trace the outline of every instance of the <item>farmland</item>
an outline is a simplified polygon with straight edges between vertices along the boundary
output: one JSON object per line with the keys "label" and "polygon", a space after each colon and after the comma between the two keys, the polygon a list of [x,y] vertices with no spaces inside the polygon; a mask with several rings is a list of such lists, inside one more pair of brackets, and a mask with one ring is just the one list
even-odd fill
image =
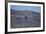
{"label": "farmland", "polygon": [[11,19],[11,28],[19,28],[32,27],[40,27],[40,13],[32,12],[34,11],[24,10],[25,11],[18,10],[14,11],[16,10],[11,10],[11,17],[10,15]]}

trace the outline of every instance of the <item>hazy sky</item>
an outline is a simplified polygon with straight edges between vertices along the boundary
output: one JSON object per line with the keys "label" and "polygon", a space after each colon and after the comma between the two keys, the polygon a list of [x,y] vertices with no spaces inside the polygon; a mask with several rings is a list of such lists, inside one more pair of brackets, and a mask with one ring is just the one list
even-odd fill
{"label": "hazy sky", "polygon": [[11,9],[16,10],[30,10],[36,12],[40,12],[41,11],[41,7],[39,6],[21,6],[15,5],[11,5]]}

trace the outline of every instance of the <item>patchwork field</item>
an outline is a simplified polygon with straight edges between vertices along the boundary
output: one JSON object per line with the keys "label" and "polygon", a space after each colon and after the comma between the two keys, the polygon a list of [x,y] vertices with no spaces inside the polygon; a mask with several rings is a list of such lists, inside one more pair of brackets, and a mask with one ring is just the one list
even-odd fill
{"label": "patchwork field", "polygon": [[40,27],[40,13],[38,13],[30,11],[18,11],[20,10],[16,11],[12,10],[11,13],[11,28],[20,28],[33,27]]}

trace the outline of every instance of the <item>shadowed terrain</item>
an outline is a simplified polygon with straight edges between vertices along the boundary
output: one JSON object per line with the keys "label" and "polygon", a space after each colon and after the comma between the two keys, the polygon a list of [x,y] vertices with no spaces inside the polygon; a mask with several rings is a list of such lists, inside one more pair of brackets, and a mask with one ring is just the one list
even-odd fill
{"label": "shadowed terrain", "polygon": [[40,27],[40,13],[35,12],[27,10],[21,11],[23,10],[16,10],[16,11],[11,9],[11,28],[19,28],[32,27]]}

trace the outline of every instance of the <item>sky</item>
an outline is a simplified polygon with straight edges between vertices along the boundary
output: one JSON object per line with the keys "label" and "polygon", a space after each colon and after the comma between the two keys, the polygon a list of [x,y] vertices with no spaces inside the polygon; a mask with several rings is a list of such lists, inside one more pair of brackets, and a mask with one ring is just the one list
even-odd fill
{"label": "sky", "polygon": [[30,10],[36,12],[40,12],[41,11],[41,7],[39,6],[21,6],[15,5],[11,5],[11,9],[16,10]]}

